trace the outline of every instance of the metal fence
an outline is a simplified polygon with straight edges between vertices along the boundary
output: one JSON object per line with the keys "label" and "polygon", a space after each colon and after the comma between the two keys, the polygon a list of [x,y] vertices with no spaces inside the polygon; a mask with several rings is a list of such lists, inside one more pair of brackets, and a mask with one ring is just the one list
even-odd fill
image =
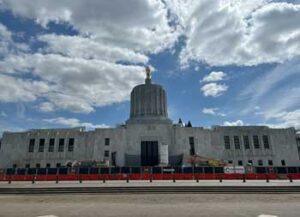
{"label": "metal fence", "polygon": [[[74,174],[78,175],[107,174],[175,174],[221,174],[225,173],[224,171],[224,167],[204,167],[74,167],[46,168],[12,168],[0,169],[0,175],[63,175]],[[291,174],[300,173],[300,167],[253,167],[250,173],[246,169],[246,173],[269,174]]]}

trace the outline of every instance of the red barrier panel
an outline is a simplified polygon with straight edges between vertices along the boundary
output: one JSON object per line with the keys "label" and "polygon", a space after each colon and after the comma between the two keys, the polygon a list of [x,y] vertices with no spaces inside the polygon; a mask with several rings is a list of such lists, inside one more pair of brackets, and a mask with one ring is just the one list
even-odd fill
{"label": "red barrier panel", "polygon": [[300,177],[300,173],[292,173],[294,174],[289,174],[290,177],[294,180],[294,179],[298,179],[299,181]]}
{"label": "red barrier panel", "polygon": [[48,178],[50,178],[50,175],[37,175],[35,178],[36,181],[48,181]]}
{"label": "red barrier panel", "polygon": [[71,175],[58,175],[58,180],[61,181],[72,181],[79,180],[79,179],[78,175],[74,174],[69,174]]}
{"label": "red barrier panel", "polygon": [[154,180],[163,180],[163,175],[158,173],[156,174],[152,174],[153,181]]}
{"label": "red barrier panel", "polygon": [[162,179],[165,180],[172,180],[173,178],[173,174],[162,174]]}
{"label": "red barrier panel", "polygon": [[206,173],[208,174],[202,173],[200,174],[194,174],[195,179],[204,180],[209,180],[216,179],[216,174],[210,174]]}
{"label": "red barrier panel", "polygon": [[278,175],[274,173],[268,173],[270,174],[265,174],[267,175],[269,179],[274,179],[274,180],[278,179]]}
{"label": "red barrier panel", "polygon": [[133,174],[129,174],[129,179],[132,180],[140,180],[141,178],[141,174],[137,173]]}
{"label": "red barrier panel", "polygon": [[[56,175],[45,175],[46,181],[56,181],[58,176]],[[39,179],[36,180],[41,181]]]}
{"label": "red barrier panel", "polygon": [[223,179],[227,180],[234,179],[243,179],[244,175],[245,174],[234,173],[230,174],[232,173],[222,173],[224,174],[220,174],[222,178]]}
{"label": "red barrier panel", "polygon": [[247,174],[245,174],[245,178],[249,180],[256,180],[257,178],[257,174],[251,173]]}
{"label": "red barrier panel", "polygon": [[78,175],[78,180],[97,180],[97,176],[96,178],[95,174],[87,175],[89,174],[81,174],[83,175]]}
{"label": "red barrier panel", "polygon": [[300,173],[295,173],[283,175],[279,175],[274,173],[262,174],[253,173],[247,174],[227,174],[223,173],[221,174],[199,173],[194,174],[190,173],[170,173],[160,174],[162,173],[154,174],[144,173],[124,174],[120,173],[118,174],[85,174],[79,175],[75,174],[47,175],[0,175],[0,181],[33,181],[31,180],[40,181],[56,181],[57,179],[60,181],[68,181],[91,180],[127,180],[127,178],[130,180],[150,180],[151,177],[154,180],[173,180],[174,177],[177,180],[193,180],[197,179],[202,180],[214,180],[218,179],[231,180],[241,180],[244,178],[248,180],[264,180],[268,179],[272,180],[281,179],[286,179],[290,178],[295,179],[300,179]]}
{"label": "red barrier panel", "polygon": [[141,175],[141,180],[149,180],[151,176],[151,174],[147,173]]}
{"label": "red barrier panel", "polygon": [[187,174],[179,173],[175,173],[175,179],[178,180],[193,180],[194,178],[193,174],[191,173]]}
{"label": "red barrier panel", "polygon": [[0,175],[0,181],[8,181],[8,176],[4,175]]}
{"label": "red barrier panel", "polygon": [[14,175],[10,176],[11,181],[32,181],[34,177],[34,175]]}

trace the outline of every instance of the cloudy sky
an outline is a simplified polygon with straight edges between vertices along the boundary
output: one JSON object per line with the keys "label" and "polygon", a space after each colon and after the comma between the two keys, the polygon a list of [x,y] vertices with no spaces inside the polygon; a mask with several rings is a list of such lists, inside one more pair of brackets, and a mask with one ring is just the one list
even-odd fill
{"label": "cloudy sky", "polygon": [[0,0],[0,131],[20,131],[33,128],[86,126],[88,129],[111,126],[125,122],[129,113],[129,97],[132,87],[144,81],[144,65],[150,65],[153,69],[153,81],[164,86],[168,94],[169,115],[176,123],[180,116],[184,122],[191,120],[193,126],[232,125],[268,125],[274,127],[300,127],[300,1],[242,0],[93,0],[86,1],[79,0]]}

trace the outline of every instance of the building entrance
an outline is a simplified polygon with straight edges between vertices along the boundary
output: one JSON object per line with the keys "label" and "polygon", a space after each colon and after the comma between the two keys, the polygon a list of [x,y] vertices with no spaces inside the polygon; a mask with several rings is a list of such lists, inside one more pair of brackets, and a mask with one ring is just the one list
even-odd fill
{"label": "building entrance", "polygon": [[158,147],[158,141],[142,141],[141,144],[141,165],[144,166],[154,166],[159,164]]}

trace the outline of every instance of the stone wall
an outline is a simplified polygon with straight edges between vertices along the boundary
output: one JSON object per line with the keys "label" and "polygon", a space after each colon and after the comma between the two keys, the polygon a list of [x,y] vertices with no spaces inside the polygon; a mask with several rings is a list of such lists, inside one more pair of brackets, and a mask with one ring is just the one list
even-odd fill
{"label": "stone wall", "polygon": [[[208,129],[200,127],[186,127],[171,124],[155,122],[155,124],[130,124],[117,128],[97,129],[93,131],[86,131],[82,128],[68,129],[49,129],[31,130],[26,132],[16,133],[5,132],[2,139],[2,143],[0,151],[0,168],[12,167],[15,163],[18,167],[23,167],[27,164],[34,168],[38,163],[42,168],[49,164],[54,168],[58,163],[64,166],[67,162],[80,161],[94,161],[111,160],[111,154],[115,153],[117,166],[139,166],[141,153],[141,141],[158,141],[160,162],[163,164],[170,162],[178,162],[181,155],[189,155],[191,146],[189,137],[193,137],[195,153],[201,156],[220,160],[231,161],[237,166],[239,160],[245,165],[251,160],[254,166],[258,166],[258,161],[263,160],[263,166],[268,166],[270,159],[273,163],[273,166],[281,166],[284,159],[286,166],[299,166],[300,143],[297,144],[296,133],[294,128],[280,129],[272,129],[267,127],[259,126],[227,127],[219,126]],[[55,138],[55,145],[54,152],[48,152],[49,138]],[[65,139],[64,152],[58,152],[58,145],[60,137]],[[38,151],[39,143],[40,138],[45,138],[45,145],[43,153]],[[74,138],[75,142],[73,151],[68,151],[68,138]],[[250,145],[250,149],[245,149],[245,145],[243,139],[244,134],[249,136]],[[254,135],[258,135],[260,147],[258,149],[254,147],[253,140]],[[35,143],[34,152],[29,152],[29,143],[30,139],[35,139]],[[230,140],[230,149],[225,149],[224,136],[229,136]],[[236,149],[234,145],[234,136],[238,136],[240,143],[240,149]],[[269,148],[265,148],[263,144],[263,135],[268,136]],[[109,139],[109,145],[105,145],[106,138]],[[108,151],[109,156],[105,158],[105,151]]]}

